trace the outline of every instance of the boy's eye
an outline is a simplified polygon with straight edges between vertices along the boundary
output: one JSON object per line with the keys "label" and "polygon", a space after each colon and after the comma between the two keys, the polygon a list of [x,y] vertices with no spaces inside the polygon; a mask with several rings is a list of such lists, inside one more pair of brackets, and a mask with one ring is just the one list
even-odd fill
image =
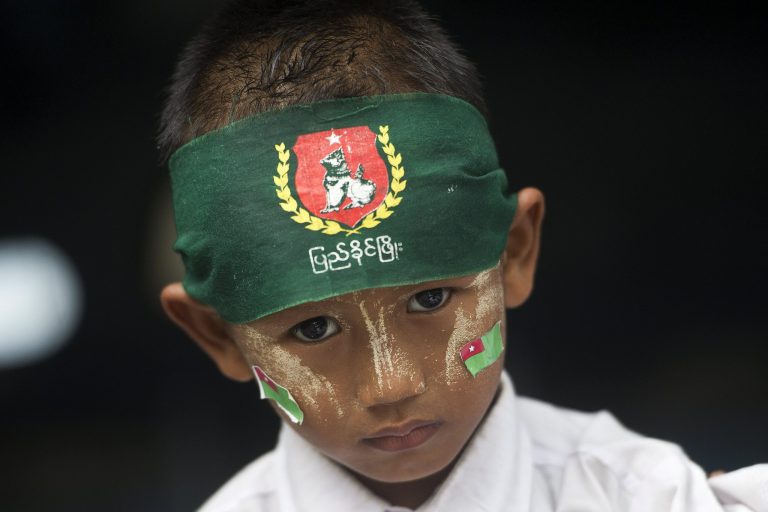
{"label": "boy's eye", "polygon": [[338,332],[339,328],[338,324],[330,318],[326,317],[314,317],[298,324],[292,330],[293,334],[302,341],[309,342],[318,342]]}
{"label": "boy's eye", "polygon": [[418,293],[411,297],[408,303],[408,311],[429,311],[434,310],[444,305],[450,296],[450,288],[436,288],[434,289],[426,290]]}

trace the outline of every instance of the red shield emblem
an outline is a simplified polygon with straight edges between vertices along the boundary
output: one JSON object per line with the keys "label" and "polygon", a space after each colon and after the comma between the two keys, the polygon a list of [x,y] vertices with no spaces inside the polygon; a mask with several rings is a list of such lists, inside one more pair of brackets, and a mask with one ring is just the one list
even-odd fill
{"label": "red shield emblem", "polygon": [[307,134],[299,136],[293,148],[298,164],[295,176],[295,190],[303,206],[314,216],[335,221],[353,228],[367,215],[377,209],[385,198],[389,188],[389,179],[387,167],[377,151],[376,136],[366,125]]}

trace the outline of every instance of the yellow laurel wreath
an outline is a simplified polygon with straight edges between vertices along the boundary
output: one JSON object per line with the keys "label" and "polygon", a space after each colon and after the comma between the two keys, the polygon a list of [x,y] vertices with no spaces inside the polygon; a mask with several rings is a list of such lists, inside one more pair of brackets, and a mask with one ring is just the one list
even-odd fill
{"label": "yellow laurel wreath", "polygon": [[276,195],[281,200],[280,205],[283,210],[292,214],[291,219],[300,224],[307,224],[304,228],[332,235],[344,232],[348,236],[352,234],[359,234],[360,229],[376,227],[382,220],[392,215],[392,209],[401,203],[402,198],[398,194],[406,188],[407,180],[403,180],[405,169],[401,166],[402,158],[401,153],[396,153],[394,145],[389,141],[388,126],[379,126],[380,133],[377,137],[379,141],[391,167],[392,180],[390,185],[390,189],[381,205],[363,219],[359,226],[353,229],[346,229],[337,222],[313,216],[306,209],[299,207],[297,202],[292,196],[288,181],[290,150],[286,149],[284,143],[274,145],[278,155],[277,173],[273,178],[276,187]]}

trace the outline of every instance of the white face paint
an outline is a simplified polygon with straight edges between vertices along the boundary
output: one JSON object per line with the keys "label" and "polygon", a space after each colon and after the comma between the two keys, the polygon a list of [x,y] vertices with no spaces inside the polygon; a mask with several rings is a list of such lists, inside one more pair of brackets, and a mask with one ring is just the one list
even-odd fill
{"label": "white face paint", "polygon": [[320,400],[329,400],[335,408],[338,417],[343,417],[344,411],[336,397],[333,385],[324,377],[317,374],[310,368],[302,364],[301,359],[276,343],[272,338],[262,335],[259,331],[248,326],[238,327],[244,330],[247,347],[246,356],[251,364],[257,364],[265,369],[270,376],[274,376],[276,382],[287,389],[296,397],[301,405],[305,404],[317,411]]}
{"label": "white face paint", "polygon": [[458,355],[461,347],[473,336],[472,331],[474,327],[474,323],[469,321],[464,311],[463,304],[456,306],[454,328],[449,338],[445,355],[445,363],[444,378],[446,383],[453,384],[458,381],[465,371],[460,359]]}
{"label": "white face paint", "polygon": [[493,318],[499,320],[504,317],[505,309],[504,302],[503,285],[501,280],[500,265],[481,273],[474,279],[470,286],[475,288],[477,291],[478,302],[476,310],[476,316],[479,320],[483,320]]}
{"label": "white face paint", "polygon": [[391,318],[395,306],[384,307],[380,302],[376,301],[371,304],[370,308],[366,306],[366,301],[362,300],[359,303],[359,308],[366,327],[367,335],[372,351],[372,356],[377,382],[377,386],[379,393],[385,388],[392,390],[392,378],[405,378],[411,381],[415,381],[415,373],[411,361],[407,358],[388,331],[387,318]]}

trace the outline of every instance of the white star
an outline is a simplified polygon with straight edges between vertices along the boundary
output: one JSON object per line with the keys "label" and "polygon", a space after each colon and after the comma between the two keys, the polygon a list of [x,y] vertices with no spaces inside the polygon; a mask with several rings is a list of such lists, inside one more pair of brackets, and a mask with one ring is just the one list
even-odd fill
{"label": "white star", "polygon": [[340,135],[336,135],[332,130],[331,136],[325,138],[329,141],[329,145],[338,144],[340,143]]}
{"label": "white star", "polygon": [[475,349],[474,345],[470,345],[469,350],[469,352],[474,352]]}

